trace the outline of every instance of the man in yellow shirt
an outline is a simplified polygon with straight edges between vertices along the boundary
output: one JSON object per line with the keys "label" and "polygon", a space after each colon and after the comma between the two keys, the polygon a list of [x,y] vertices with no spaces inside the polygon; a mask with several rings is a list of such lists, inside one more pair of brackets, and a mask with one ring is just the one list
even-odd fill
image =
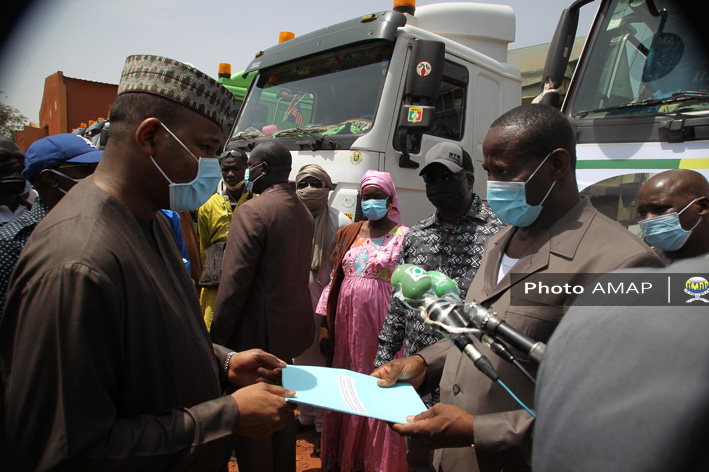
{"label": "man in yellow shirt", "polygon": [[[222,256],[234,210],[243,203],[253,197],[253,193],[246,190],[244,184],[244,176],[246,168],[247,156],[242,150],[226,150],[220,157],[221,174],[225,189],[223,193],[216,193],[199,209],[198,220],[201,259],[203,266],[203,276],[199,283],[202,287],[200,298],[200,303],[207,329],[211,329],[214,308],[217,296]],[[207,261],[207,257],[214,258],[211,262]],[[218,269],[214,271],[215,263]],[[208,251],[211,246],[215,247]]]}

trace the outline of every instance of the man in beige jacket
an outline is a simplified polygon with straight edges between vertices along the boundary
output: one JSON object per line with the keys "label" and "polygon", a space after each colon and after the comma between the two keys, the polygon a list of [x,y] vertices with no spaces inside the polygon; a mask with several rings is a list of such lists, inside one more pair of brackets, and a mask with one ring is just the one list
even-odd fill
{"label": "man in beige jacket", "polygon": [[[525,282],[539,281],[549,274],[564,274],[563,279],[570,284],[590,282],[584,274],[603,273],[624,267],[663,266],[662,261],[641,241],[594,209],[587,197],[579,195],[575,174],[575,136],[569,122],[553,107],[535,104],[520,106],[506,113],[493,123],[483,143],[484,167],[488,173],[488,202],[499,218],[509,226],[490,238],[481,265],[466,297],[466,302],[476,301],[490,308],[511,326],[537,341],[546,342],[571,303],[572,295],[563,293],[542,298],[531,296],[526,299],[521,288]],[[393,426],[400,434],[419,438],[435,449],[433,467],[438,471],[528,470],[533,420],[500,386],[481,374],[461,352],[444,339],[413,356],[386,364],[374,372],[383,386],[405,378],[422,391],[430,391],[440,384],[441,402],[415,418],[413,423]],[[513,365],[504,363],[487,349],[477,345],[491,361],[501,378],[527,406],[534,408],[534,386]],[[523,354],[515,352],[532,374],[536,369]]]}

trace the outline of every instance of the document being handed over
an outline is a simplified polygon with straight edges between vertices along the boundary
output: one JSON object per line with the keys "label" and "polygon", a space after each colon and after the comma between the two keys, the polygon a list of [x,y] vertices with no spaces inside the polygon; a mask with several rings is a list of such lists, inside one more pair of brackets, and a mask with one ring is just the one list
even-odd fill
{"label": "document being handed over", "polygon": [[407,383],[399,383],[390,387],[381,387],[377,385],[378,378],[344,369],[310,366],[299,366],[289,365],[283,369],[282,382],[285,388],[296,391],[296,396],[286,399],[291,402],[307,404],[331,410],[373,418],[395,423],[406,423],[406,416],[417,415],[427,409],[413,387]]}

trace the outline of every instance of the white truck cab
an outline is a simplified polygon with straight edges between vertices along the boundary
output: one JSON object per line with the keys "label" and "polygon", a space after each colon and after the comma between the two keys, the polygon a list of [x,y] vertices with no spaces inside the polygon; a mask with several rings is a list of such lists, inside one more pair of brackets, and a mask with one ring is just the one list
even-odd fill
{"label": "white truck cab", "polygon": [[[560,109],[577,129],[577,178],[581,192],[588,195],[598,209],[638,234],[636,207],[639,188],[653,175],[669,169],[693,169],[709,179],[709,56],[707,52],[706,34],[702,30],[701,16],[696,16],[696,5],[678,0],[576,0],[561,16],[546,63],[542,85],[547,91],[556,89],[561,83],[577,28],[579,9],[587,4],[599,8]],[[555,95],[550,92],[542,101]]]}
{"label": "white truck cab", "polygon": [[[444,3],[420,7],[412,14],[399,11],[382,11],[339,23],[287,41],[259,53],[242,74],[256,73],[227,143],[250,151],[261,140],[276,139],[290,149],[293,157],[292,181],[302,166],[313,163],[321,165],[330,174],[335,188],[330,197],[330,204],[354,218],[358,208],[358,189],[363,174],[370,169],[390,172],[397,188],[403,224],[410,225],[431,214],[434,208],[427,200],[420,172],[425,152],[441,141],[455,142],[471,154],[476,170],[476,192],[484,196],[486,176],[482,168],[482,142],[492,121],[521,102],[521,76],[518,67],[506,63],[508,44],[515,40],[515,17],[511,7],[472,3]],[[413,8],[402,7],[412,13]]]}

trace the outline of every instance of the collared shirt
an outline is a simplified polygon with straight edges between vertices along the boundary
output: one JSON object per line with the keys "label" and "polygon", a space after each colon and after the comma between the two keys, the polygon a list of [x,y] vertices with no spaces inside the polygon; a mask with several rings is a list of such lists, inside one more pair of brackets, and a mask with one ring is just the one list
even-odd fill
{"label": "collared shirt", "polygon": [[[453,226],[449,227],[441,223],[438,211],[413,226],[405,237],[398,261],[399,265],[408,263],[418,265],[427,270],[436,270],[450,277],[460,289],[461,300],[464,300],[473,278],[479,267],[488,239],[500,230],[504,225],[484,202],[475,194],[469,210],[457,220]],[[396,297],[392,296],[384,324],[379,336],[379,346],[375,362],[375,368],[393,359],[405,341],[404,356],[410,356],[439,340],[443,336],[430,325],[425,324],[418,313],[404,306]]]}
{"label": "collared shirt", "polygon": [[32,205],[27,205],[20,203],[17,208],[13,212],[9,207],[4,205],[0,205],[0,227],[3,226],[21,216],[27,213],[30,209]]}
{"label": "collared shirt", "polygon": [[15,219],[0,227],[0,314],[4,306],[5,295],[8,285],[10,277],[20,254],[27,240],[34,229],[37,225],[47,214],[51,209],[39,199],[37,199],[31,209]]}

